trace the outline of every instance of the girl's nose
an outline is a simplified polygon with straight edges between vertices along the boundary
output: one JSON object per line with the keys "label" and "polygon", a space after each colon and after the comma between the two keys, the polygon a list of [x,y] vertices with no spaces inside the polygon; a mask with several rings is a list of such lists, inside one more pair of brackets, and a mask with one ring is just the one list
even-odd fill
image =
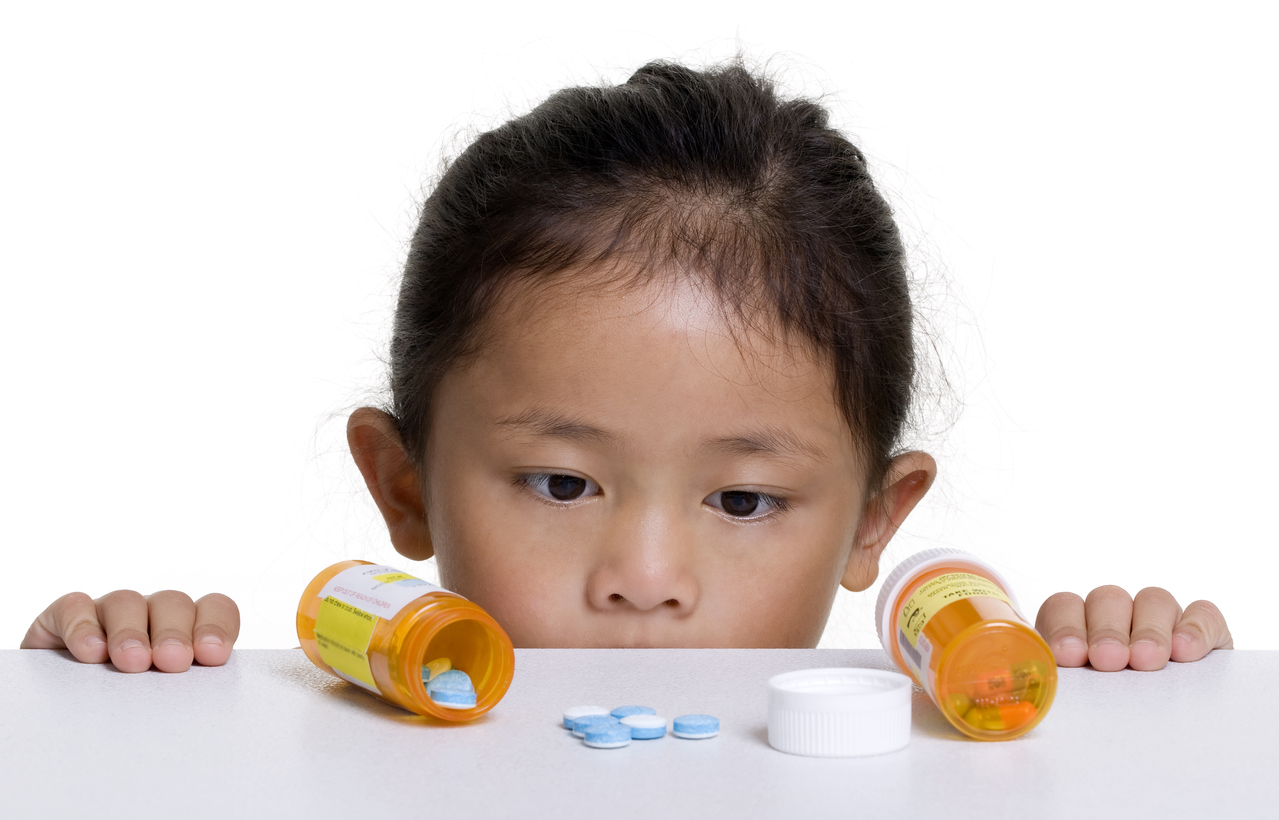
{"label": "girl's nose", "polygon": [[673,615],[690,614],[698,601],[698,584],[691,564],[694,553],[691,533],[671,515],[649,509],[633,517],[627,516],[610,530],[606,543],[602,545],[597,562],[588,580],[587,595],[592,606],[601,611],[666,611]]}

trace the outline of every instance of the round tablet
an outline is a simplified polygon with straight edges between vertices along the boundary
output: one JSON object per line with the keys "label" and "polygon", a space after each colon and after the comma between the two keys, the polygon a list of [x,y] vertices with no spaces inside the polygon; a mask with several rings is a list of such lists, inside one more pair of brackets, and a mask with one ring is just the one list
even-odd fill
{"label": "round tablet", "polygon": [[449,669],[431,677],[427,687],[429,693],[441,690],[464,691],[475,691],[470,677],[460,669]]}
{"label": "round tablet", "polygon": [[578,706],[566,710],[563,715],[563,724],[566,729],[572,729],[572,721],[576,718],[588,715],[609,715],[609,710],[603,707],[593,706]]}
{"label": "round tablet", "polygon": [[632,740],[645,740],[661,738],[667,733],[666,719],[660,716],[647,714],[636,714],[623,717],[620,722],[626,726],[630,727]]}
{"label": "round tablet", "polygon": [[643,714],[648,715],[656,715],[656,710],[652,708],[644,706],[622,706],[614,709],[609,713],[614,717],[621,719],[631,715]]}
{"label": "round tablet", "polygon": [[476,692],[451,689],[438,689],[429,693],[434,703],[445,708],[454,709],[467,709],[474,708],[477,703]]}
{"label": "round tablet", "polygon": [[631,728],[619,723],[596,723],[585,728],[584,739],[585,744],[593,748],[618,748],[628,745],[631,741]]}
{"label": "round tablet", "polygon": [[678,717],[673,720],[672,734],[682,739],[704,739],[716,736],[719,731],[719,719],[712,716],[700,714],[691,714]]}
{"label": "round tablet", "polygon": [[575,736],[583,738],[585,729],[596,724],[615,725],[620,725],[618,720],[607,714],[601,715],[587,715],[573,719],[572,731]]}

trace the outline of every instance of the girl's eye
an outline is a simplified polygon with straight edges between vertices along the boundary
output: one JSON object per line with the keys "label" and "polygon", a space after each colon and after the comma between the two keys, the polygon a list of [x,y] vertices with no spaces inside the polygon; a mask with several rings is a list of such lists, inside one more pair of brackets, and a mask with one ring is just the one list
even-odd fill
{"label": "girl's eye", "polygon": [[758,519],[786,510],[789,506],[785,499],[763,493],[750,491],[719,491],[708,496],[704,502],[723,511],[732,517],[744,519]]}
{"label": "girl's eye", "polygon": [[600,489],[594,481],[577,476],[564,474],[522,474],[516,477],[516,483],[528,487],[543,497],[555,501],[569,501],[598,494]]}

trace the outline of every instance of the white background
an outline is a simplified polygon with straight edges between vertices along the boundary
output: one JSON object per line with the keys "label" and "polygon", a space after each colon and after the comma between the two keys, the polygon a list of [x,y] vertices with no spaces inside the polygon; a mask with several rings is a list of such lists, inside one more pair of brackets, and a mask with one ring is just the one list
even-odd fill
{"label": "white background", "polygon": [[[8,4],[0,20],[0,354],[3,364],[0,536],[8,581],[0,602],[0,646],[17,647],[31,620],[59,594],[124,589],[229,593],[242,607],[241,648],[293,647],[297,595],[329,563],[356,556],[435,576],[395,554],[345,448],[344,421],[351,408],[384,399],[384,357],[398,276],[424,185],[468,140],[568,84],[617,82],[654,57],[706,64],[740,51],[771,69],[788,92],[819,96],[868,155],[909,239],[921,306],[952,387],[912,441],[938,455],[941,479],[890,550],[890,561],[928,546],[953,545],[988,557],[1008,575],[1030,619],[1049,593],[1108,584],[1168,587],[1182,603],[1206,597],[1224,609],[1239,647],[1279,649],[1267,623],[1276,573],[1274,355],[1277,100],[1274,13],[1263,3],[1207,12],[1171,4],[735,4],[730,14],[684,2],[643,4],[391,5],[345,10],[312,4],[128,5]],[[822,646],[874,646],[870,594],[841,593]]]}

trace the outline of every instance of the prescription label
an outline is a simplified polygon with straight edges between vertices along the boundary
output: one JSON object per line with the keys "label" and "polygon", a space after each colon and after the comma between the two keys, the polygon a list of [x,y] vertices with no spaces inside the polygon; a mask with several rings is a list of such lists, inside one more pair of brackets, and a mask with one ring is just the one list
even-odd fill
{"label": "prescription label", "polygon": [[909,660],[921,660],[920,653],[931,649],[922,631],[927,621],[943,607],[960,599],[978,596],[993,597],[1011,605],[1010,599],[996,583],[986,577],[972,573],[957,572],[943,574],[926,582],[913,592],[900,611],[898,621],[899,644],[904,648],[908,643],[913,652],[903,652]]}
{"label": "prescription label", "polygon": [[329,580],[317,594],[321,601],[316,620],[315,637],[320,656],[340,677],[375,694],[379,692],[371,670],[367,652],[373,634],[379,621],[392,619],[410,602],[430,592],[448,592],[440,587],[385,565],[359,565],[342,571]]}

